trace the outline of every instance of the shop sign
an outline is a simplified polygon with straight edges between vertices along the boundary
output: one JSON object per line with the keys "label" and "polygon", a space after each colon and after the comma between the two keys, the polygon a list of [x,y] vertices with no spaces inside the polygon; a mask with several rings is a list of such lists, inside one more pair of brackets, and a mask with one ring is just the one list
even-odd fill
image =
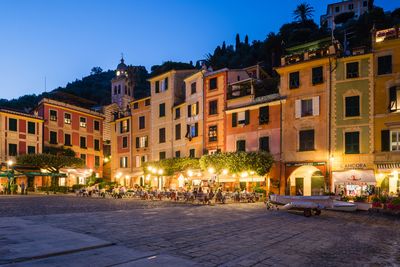
{"label": "shop sign", "polygon": [[346,164],[344,165],[344,169],[348,170],[353,169],[366,169],[367,167],[368,166],[364,163],[353,163],[349,164]]}
{"label": "shop sign", "polygon": [[325,164],[325,162],[292,162],[288,163],[285,163],[286,167],[292,167],[309,166],[324,166]]}

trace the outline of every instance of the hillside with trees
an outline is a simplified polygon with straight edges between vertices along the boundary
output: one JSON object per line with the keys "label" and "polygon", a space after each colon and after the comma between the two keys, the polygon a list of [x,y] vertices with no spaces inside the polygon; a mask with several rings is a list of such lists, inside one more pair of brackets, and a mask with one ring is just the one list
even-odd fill
{"label": "hillside with trees", "polygon": [[[278,77],[273,68],[279,66],[281,56],[285,54],[286,48],[327,37],[332,36],[332,32],[323,25],[321,27],[314,22],[313,17],[314,9],[308,3],[302,3],[297,6],[293,13],[293,21],[282,25],[277,33],[269,32],[264,40],[254,40],[250,44],[248,34],[242,39],[238,33],[234,45],[228,44],[224,41],[211,53],[206,56],[205,64],[215,70],[222,68],[243,68],[260,63],[269,74],[272,81],[265,81],[266,84],[272,84],[276,91]],[[70,101],[88,107],[100,106],[108,104],[111,98],[111,81],[115,74],[112,70],[104,71],[99,67],[93,67],[89,76],[69,83],[64,87],[59,87],[48,93],[25,95],[13,100],[0,99],[0,106],[19,110],[28,111],[32,110],[42,97],[48,97]],[[336,17],[337,26],[333,33],[334,38],[338,40],[345,49],[363,46],[367,48],[371,47],[371,30],[374,26],[377,30],[391,27],[395,25],[400,25],[400,8],[387,13],[381,8],[373,5],[373,1],[370,1],[369,11],[357,19],[349,12]],[[148,78],[173,69],[200,69],[200,60],[194,66],[193,62],[188,63],[167,61],[160,65],[151,66],[151,74],[142,66],[128,66],[128,74],[130,86],[135,85],[135,98],[141,98],[149,95],[149,89]]]}

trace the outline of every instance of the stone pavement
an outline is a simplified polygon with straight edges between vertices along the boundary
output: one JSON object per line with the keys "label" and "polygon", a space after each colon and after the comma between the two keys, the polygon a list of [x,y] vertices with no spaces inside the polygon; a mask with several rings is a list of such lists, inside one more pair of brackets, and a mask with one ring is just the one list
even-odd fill
{"label": "stone pavement", "polygon": [[[10,214],[31,223],[96,238],[112,245],[94,249],[80,251],[76,254],[68,254],[22,262],[17,266],[60,266],[67,262],[78,266],[78,260],[73,260],[79,258],[82,265],[105,266],[119,265],[124,266],[191,266],[336,266],[377,265],[393,266],[400,265],[400,222],[394,219],[374,216],[364,213],[351,214],[347,213],[323,212],[321,216],[308,218],[299,215],[282,212],[266,212],[263,204],[236,204],[209,206],[175,204],[168,202],[82,198],[59,196],[44,197],[16,198],[12,200],[0,197],[0,216],[6,217]],[[15,210],[22,203],[25,214]]]}

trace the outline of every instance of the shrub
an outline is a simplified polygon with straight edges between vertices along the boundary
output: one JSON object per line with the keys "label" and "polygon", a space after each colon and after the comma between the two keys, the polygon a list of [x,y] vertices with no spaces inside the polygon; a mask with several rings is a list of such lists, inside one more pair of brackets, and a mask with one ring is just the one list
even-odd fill
{"label": "shrub", "polygon": [[365,202],[367,199],[367,197],[365,196],[356,196],[354,199],[355,202]]}

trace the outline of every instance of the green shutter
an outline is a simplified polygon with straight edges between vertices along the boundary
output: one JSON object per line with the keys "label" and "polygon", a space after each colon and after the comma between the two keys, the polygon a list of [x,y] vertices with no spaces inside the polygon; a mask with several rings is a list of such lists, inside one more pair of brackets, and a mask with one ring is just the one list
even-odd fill
{"label": "green shutter", "polygon": [[381,133],[381,151],[390,151],[390,131],[388,130],[382,130]]}
{"label": "green shutter", "polygon": [[197,138],[198,134],[198,124],[196,121],[195,126],[195,135]]}
{"label": "green shutter", "polygon": [[237,113],[232,113],[232,127],[236,127],[237,125]]}
{"label": "green shutter", "polygon": [[247,110],[245,112],[245,125],[248,125],[250,122],[250,112],[251,111]]}
{"label": "green shutter", "polygon": [[389,108],[388,106],[389,111],[396,111],[397,107],[397,91],[396,87],[391,87],[389,90],[389,97],[390,99],[389,104]]}
{"label": "green shutter", "polygon": [[188,117],[191,117],[191,105],[189,105],[187,106],[188,110]]}
{"label": "green shutter", "polygon": [[136,137],[136,148],[139,148],[139,137]]}

